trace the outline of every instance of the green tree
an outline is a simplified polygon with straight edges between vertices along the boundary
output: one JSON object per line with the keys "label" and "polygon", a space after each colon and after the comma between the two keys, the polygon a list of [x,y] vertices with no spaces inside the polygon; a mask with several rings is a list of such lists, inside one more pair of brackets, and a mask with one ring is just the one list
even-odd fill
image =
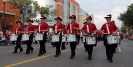
{"label": "green tree", "polygon": [[122,21],[124,25],[125,26],[129,28],[129,29],[133,28],[133,4],[132,4],[130,5],[129,5],[126,11],[122,13],[120,13],[120,16],[119,14],[118,19]]}
{"label": "green tree", "polygon": [[56,15],[56,10],[51,8],[54,6],[50,5],[50,6],[42,7],[40,8],[40,12],[41,16],[45,15],[47,17],[46,21],[49,22],[54,22],[54,19]]}
{"label": "green tree", "polygon": [[121,26],[121,32],[123,33],[127,33],[127,27],[123,26],[122,28]]}
{"label": "green tree", "polygon": [[35,22],[39,23],[41,21],[38,19],[34,19]]}
{"label": "green tree", "polygon": [[[25,22],[25,20],[28,20],[24,18],[28,18],[32,16],[36,17],[37,16],[37,12],[40,10],[40,6],[38,5],[37,1],[31,0],[9,0],[9,3],[12,4],[11,7],[13,9],[19,9],[20,11],[20,15],[23,16],[19,18],[22,19],[23,22]],[[31,12],[33,11],[28,8],[33,4],[34,8],[34,12]],[[30,14],[27,16],[25,15]]]}

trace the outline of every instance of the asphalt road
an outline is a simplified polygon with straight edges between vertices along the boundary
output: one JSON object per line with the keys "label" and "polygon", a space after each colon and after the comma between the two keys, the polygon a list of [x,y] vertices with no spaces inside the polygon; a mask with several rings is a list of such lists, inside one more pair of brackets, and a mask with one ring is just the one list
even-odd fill
{"label": "asphalt road", "polygon": [[102,42],[99,42],[97,46],[98,47],[95,47],[93,52],[92,59],[93,60],[88,60],[87,57],[87,52],[84,51],[83,43],[79,43],[81,44],[77,46],[76,53],[76,57],[74,59],[70,59],[70,55],[71,53],[69,48],[71,47],[68,45],[66,45],[66,47],[67,49],[62,51],[61,55],[58,57],[54,57],[55,50],[56,49],[52,47],[50,43],[46,43],[46,49],[47,53],[43,55],[38,57],[39,49],[39,45],[37,44],[32,45],[35,47],[33,48],[35,48],[33,53],[28,55],[25,54],[26,45],[22,45],[22,46],[24,49],[25,50],[21,53],[14,54],[12,53],[14,49],[15,46],[14,45],[10,46],[0,46],[0,67],[133,67],[133,41],[125,40],[125,41],[121,43],[120,47],[121,47],[122,52],[117,51],[114,55],[113,61],[115,62],[111,63],[110,62],[106,60],[105,48]]}

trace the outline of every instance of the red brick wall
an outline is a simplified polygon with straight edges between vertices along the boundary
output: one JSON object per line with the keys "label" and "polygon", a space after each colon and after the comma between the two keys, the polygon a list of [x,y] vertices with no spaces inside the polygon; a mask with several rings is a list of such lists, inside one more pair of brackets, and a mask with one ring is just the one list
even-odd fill
{"label": "red brick wall", "polygon": [[[11,9],[10,5],[11,6],[8,2],[6,2],[5,9],[5,11],[11,13],[16,14],[14,15],[16,16],[6,17],[4,26],[5,25],[9,24],[9,22],[12,22],[13,26],[9,28],[11,31],[14,31],[16,27],[16,26],[15,22],[20,19],[16,18],[20,16],[19,9]],[[0,11],[3,11],[3,0],[0,0]],[[2,20],[2,19],[1,18],[1,20]],[[0,20],[0,22],[1,22],[1,21]]]}
{"label": "red brick wall", "polygon": [[62,9],[63,11],[63,6],[61,5],[62,4],[62,1],[63,0],[56,0],[56,2],[61,4],[57,4],[56,5],[56,11],[57,9],[56,15],[58,16],[62,16],[63,14]]}

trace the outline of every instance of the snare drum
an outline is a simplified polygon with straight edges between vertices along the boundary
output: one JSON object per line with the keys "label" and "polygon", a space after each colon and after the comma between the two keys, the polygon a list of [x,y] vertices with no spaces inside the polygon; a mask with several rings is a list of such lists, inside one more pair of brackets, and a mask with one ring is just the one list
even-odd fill
{"label": "snare drum", "polygon": [[117,35],[108,35],[107,38],[107,44],[118,44],[119,40]]}
{"label": "snare drum", "polygon": [[59,36],[59,34],[53,34],[52,37],[52,42],[59,42],[60,41]]}
{"label": "snare drum", "polygon": [[29,35],[27,34],[23,34],[22,37],[22,41],[28,41],[29,39]]}
{"label": "snare drum", "polygon": [[18,36],[19,35],[13,34],[10,36],[10,41],[16,41]]}
{"label": "snare drum", "polygon": [[62,42],[66,42],[66,36],[62,36]]}
{"label": "snare drum", "polygon": [[74,34],[68,34],[67,37],[67,42],[76,42],[76,35]]}
{"label": "snare drum", "polygon": [[86,36],[86,44],[89,45],[95,45],[96,43],[96,37],[94,36]]}
{"label": "snare drum", "polygon": [[36,34],[35,35],[35,40],[39,41],[43,40],[43,34],[39,33],[38,33]]}

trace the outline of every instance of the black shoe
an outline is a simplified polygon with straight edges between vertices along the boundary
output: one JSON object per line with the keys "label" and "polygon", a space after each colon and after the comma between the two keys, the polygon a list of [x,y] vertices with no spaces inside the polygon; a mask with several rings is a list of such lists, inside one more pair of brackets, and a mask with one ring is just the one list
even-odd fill
{"label": "black shoe", "polygon": [[22,50],[24,49],[20,50],[20,52],[24,51]]}
{"label": "black shoe", "polygon": [[114,62],[111,60],[109,60],[109,62]]}
{"label": "black shoe", "polygon": [[52,46],[55,47],[55,45]]}
{"label": "black shoe", "polygon": [[15,54],[18,52],[13,52]]}
{"label": "black shoe", "polygon": [[75,56],[71,56],[70,59],[73,59],[74,57]]}
{"label": "black shoe", "polygon": [[90,58],[87,59],[91,60],[91,56]]}
{"label": "black shoe", "polygon": [[58,57],[60,55],[58,54],[57,54],[53,57]]}
{"label": "black shoe", "polygon": [[32,50],[31,48],[31,53],[33,53],[34,47]]}
{"label": "black shoe", "polygon": [[47,52],[45,51],[43,52],[41,53],[44,54]]}
{"label": "black shoe", "polygon": [[43,54],[38,54],[38,56],[41,56]]}
{"label": "black shoe", "polygon": [[91,60],[91,57],[88,57],[88,60]]}

